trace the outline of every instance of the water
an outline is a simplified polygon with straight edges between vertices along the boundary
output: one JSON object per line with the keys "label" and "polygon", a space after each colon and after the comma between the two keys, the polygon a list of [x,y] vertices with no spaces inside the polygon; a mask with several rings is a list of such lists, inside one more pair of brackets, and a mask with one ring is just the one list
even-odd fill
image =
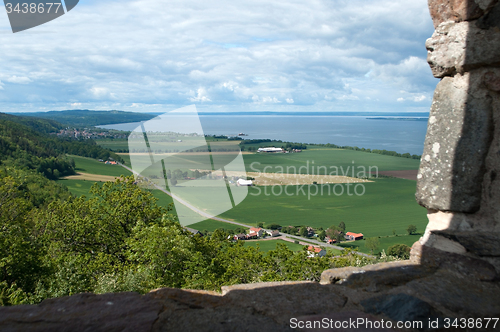
{"label": "water", "polygon": [[[401,153],[422,154],[427,125],[427,121],[375,120],[371,120],[363,116],[308,116],[286,115],[254,115],[250,116],[240,115],[223,116],[215,115],[200,115],[200,120],[205,134],[236,135],[241,132],[247,134],[246,139],[273,139],[285,141],[305,143],[330,143],[342,146],[356,146],[361,148],[384,149]],[[141,123],[125,123],[99,126],[103,128],[122,130],[133,130]]]}

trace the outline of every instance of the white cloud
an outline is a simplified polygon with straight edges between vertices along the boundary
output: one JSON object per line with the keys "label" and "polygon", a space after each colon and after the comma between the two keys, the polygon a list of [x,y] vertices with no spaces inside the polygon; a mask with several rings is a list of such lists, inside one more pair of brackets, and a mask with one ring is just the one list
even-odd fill
{"label": "white cloud", "polygon": [[71,103],[72,108],[73,107],[77,107],[82,106],[82,103]]}
{"label": "white cloud", "polygon": [[212,101],[210,100],[212,99],[208,98],[206,90],[203,88],[199,88],[196,93],[196,96],[192,97],[189,98],[190,101],[195,102],[207,102]]}
{"label": "white cloud", "polygon": [[[424,104],[430,102],[429,97],[438,81],[433,79],[425,59],[426,53],[424,42],[434,32],[426,1],[384,0],[317,0],[306,2],[295,0],[284,2],[225,0],[210,2],[198,0],[173,0],[168,2],[153,0],[112,1],[81,3],[69,13],[44,25],[16,34],[0,34],[1,49],[0,62],[10,64],[0,69],[0,77],[5,83],[0,93],[0,100],[5,109],[33,99],[33,107],[55,109],[76,100],[91,108],[109,107],[117,102],[137,110],[153,105],[175,109],[193,102],[200,102],[231,110],[265,104],[271,109],[279,107],[301,107],[305,110],[319,108],[361,110],[378,108],[400,110],[401,106],[393,98],[402,89],[409,92],[402,97]],[[8,30],[8,23],[7,19],[0,22],[0,28]]]}
{"label": "white cloud", "polygon": [[14,75],[14,76],[7,78],[6,81],[11,83],[20,84],[27,84],[33,81],[27,77],[19,77]]}

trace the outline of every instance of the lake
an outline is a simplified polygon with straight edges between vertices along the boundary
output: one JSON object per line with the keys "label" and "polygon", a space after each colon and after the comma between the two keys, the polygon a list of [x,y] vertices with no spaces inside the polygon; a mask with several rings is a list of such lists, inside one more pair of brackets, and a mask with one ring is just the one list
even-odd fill
{"label": "lake", "polygon": [[[247,134],[246,139],[273,139],[285,141],[305,143],[330,143],[342,146],[357,146],[361,148],[380,149],[395,151],[399,153],[422,154],[427,125],[427,121],[416,121],[379,119],[377,120],[369,119],[365,116],[315,116],[293,115],[204,115],[200,114],[200,120],[205,134],[213,134],[233,136],[241,132]],[[103,125],[102,128],[132,131],[141,123],[123,123],[121,124]]]}

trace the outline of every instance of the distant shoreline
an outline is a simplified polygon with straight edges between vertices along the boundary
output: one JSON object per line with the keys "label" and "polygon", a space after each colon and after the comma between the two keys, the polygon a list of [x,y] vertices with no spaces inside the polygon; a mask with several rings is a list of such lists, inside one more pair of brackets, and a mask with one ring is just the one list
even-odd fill
{"label": "distant shoreline", "polygon": [[416,117],[376,117],[374,118],[367,118],[365,119],[372,120],[387,120],[406,121],[428,121],[428,117],[422,117],[424,118]]}

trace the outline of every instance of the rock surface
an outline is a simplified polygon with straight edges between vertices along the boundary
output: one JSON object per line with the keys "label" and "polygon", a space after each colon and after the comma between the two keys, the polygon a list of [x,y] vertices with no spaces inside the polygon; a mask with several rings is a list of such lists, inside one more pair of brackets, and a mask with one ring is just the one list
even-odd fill
{"label": "rock surface", "polygon": [[481,84],[483,72],[477,71],[473,73],[458,74],[453,77],[444,77],[436,88],[430,114],[422,158],[417,181],[417,200],[421,205],[433,210],[464,212],[476,212],[480,206],[482,183],[485,170],[485,159],[489,149],[493,130],[491,97]]}

